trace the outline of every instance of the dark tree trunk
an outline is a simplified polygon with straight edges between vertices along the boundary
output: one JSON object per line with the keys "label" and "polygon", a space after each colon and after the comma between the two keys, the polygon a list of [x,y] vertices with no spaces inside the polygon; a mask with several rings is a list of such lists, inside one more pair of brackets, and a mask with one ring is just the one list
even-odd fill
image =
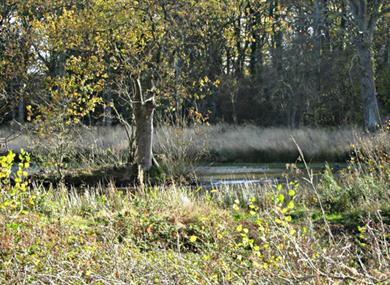
{"label": "dark tree trunk", "polygon": [[235,28],[236,44],[237,53],[237,57],[235,67],[235,73],[237,78],[242,78],[243,74],[243,70],[245,57],[245,51],[243,47],[242,48],[241,37],[241,30],[242,28],[241,23],[241,19],[240,17],[237,21]]}
{"label": "dark tree trunk", "polygon": [[250,65],[250,72],[252,77],[254,78],[256,77],[257,65],[257,54],[258,44],[257,40],[251,43]]}
{"label": "dark tree trunk", "polygon": [[236,107],[236,97],[234,94],[231,98],[232,110],[232,119],[235,126],[236,124],[237,126],[238,122]]}
{"label": "dark tree trunk", "polygon": [[175,117],[174,119],[176,124],[179,125],[181,122],[183,114],[182,109],[182,105],[178,90],[178,87],[180,83],[181,71],[182,60],[179,58],[177,58],[175,62],[175,86],[174,95],[176,108],[174,113]]}
{"label": "dark tree trunk", "polygon": [[229,75],[230,75],[231,71],[231,53],[230,48],[226,48],[226,74]]}
{"label": "dark tree trunk", "polygon": [[18,120],[21,124],[22,123],[25,121],[25,108],[24,99],[22,96],[19,101],[18,108]]}
{"label": "dark tree trunk", "polygon": [[282,51],[283,36],[280,25],[281,18],[279,13],[281,12],[278,10],[279,4],[279,2],[280,1],[276,0],[272,2],[270,10],[270,14],[274,19],[272,26],[273,33],[272,44],[271,54],[272,58],[272,63],[278,77],[279,78],[281,78],[282,74],[283,66],[282,59],[283,49]]}

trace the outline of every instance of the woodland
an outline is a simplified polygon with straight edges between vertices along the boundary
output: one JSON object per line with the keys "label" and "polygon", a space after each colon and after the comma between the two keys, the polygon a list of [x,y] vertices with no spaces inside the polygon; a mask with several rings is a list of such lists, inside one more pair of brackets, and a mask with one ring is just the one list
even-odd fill
{"label": "woodland", "polygon": [[0,284],[389,284],[390,275],[390,0],[4,0],[0,1]]}

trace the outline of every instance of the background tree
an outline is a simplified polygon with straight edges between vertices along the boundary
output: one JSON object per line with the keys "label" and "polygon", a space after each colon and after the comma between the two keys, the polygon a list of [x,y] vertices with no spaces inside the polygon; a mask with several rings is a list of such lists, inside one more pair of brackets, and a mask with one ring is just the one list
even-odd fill
{"label": "background tree", "polygon": [[382,15],[386,12],[384,5],[385,1],[381,0],[370,1],[364,0],[350,0],[349,3],[353,16],[353,23],[357,29],[355,39],[355,43],[358,54],[360,66],[360,89],[363,105],[365,127],[371,131],[373,131],[381,124],[379,109],[377,99],[377,94],[375,80],[373,56],[372,52],[374,36],[378,21]]}
{"label": "background tree", "polygon": [[[192,123],[202,114],[209,117],[211,123],[225,122],[237,124],[252,123],[263,126],[287,126],[292,128],[306,126],[335,126],[360,123],[372,131],[380,121],[380,113],[386,117],[389,113],[389,20],[386,14],[389,8],[383,0],[368,1],[360,0],[338,1],[334,0],[288,1],[283,0],[169,1],[150,0],[139,2],[134,1],[94,0],[73,1],[57,0],[34,0],[22,1],[8,0],[1,2],[0,68],[3,76],[0,80],[1,99],[6,121],[17,118],[21,121],[32,115],[41,133],[48,135],[61,132],[67,133],[72,126],[84,124],[111,124],[125,121],[135,132],[136,153],[131,155],[132,163],[138,165],[142,171],[148,171],[152,165],[152,153],[154,119],[175,124],[183,122]],[[114,111],[118,118],[111,118]],[[31,106],[25,109],[24,104]]]}

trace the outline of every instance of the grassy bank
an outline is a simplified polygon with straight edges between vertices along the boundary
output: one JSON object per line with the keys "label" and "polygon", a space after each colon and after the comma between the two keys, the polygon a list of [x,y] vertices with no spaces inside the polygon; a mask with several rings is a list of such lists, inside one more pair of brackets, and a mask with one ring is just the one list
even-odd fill
{"label": "grassy bank", "polygon": [[[309,169],[303,179],[283,185],[246,186],[206,190],[177,186],[159,186],[143,190],[131,188],[118,190],[113,186],[104,187],[68,188],[64,186],[48,189],[23,181],[27,173],[19,172],[20,182],[10,186],[5,174],[1,179],[2,191],[0,207],[0,283],[5,284],[257,284],[322,284],[326,283],[387,284],[390,277],[390,254],[389,250],[390,228],[390,167],[388,157],[382,154],[390,149],[385,144],[387,137],[381,137],[372,148],[368,142],[364,144],[350,168],[334,177],[330,170],[324,175],[319,184],[313,184]],[[12,159],[3,159],[2,166],[5,170],[12,163]],[[28,167],[28,156],[21,156],[22,168]]]}
{"label": "grassy bank", "polygon": [[48,191],[33,189],[37,196],[35,205],[27,212],[9,216],[1,212],[0,219],[1,233],[0,280],[2,284],[167,284],[210,284],[287,283],[319,284],[341,282],[385,284],[390,277],[389,266],[389,216],[384,216],[379,207],[371,212],[364,211],[354,215],[354,224],[343,225],[344,218],[335,219],[335,215],[327,215],[327,225],[316,208],[307,209],[306,201],[300,201],[291,191],[300,192],[300,187],[288,189],[263,191],[268,200],[257,200],[253,197],[242,200],[232,197],[230,205],[218,202],[218,194],[201,195],[184,188],[160,188],[150,189],[145,193],[121,192],[114,188],[90,189],[81,194],[69,189],[61,188]]}

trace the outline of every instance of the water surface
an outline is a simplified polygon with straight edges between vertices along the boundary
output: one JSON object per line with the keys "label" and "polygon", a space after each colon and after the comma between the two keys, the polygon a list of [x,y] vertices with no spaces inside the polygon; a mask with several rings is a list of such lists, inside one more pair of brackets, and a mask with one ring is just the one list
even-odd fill
{"label": "water surface", "polygon": [[[325,170],[326,163],[312,163],[308,164],[308,170],[305,167],[304,163],[300,164],[270,163],[265,164],[218,164],[207,166],[198,166],[195,171],[200,185],[205,186],[214,187],[230,185],[241,185],[260,184],[279,183],[285,181],[286,177],[293,176],[298,178],[308,176],[308,171],[312,171],[316,176]],[[346,164],[334,163],[329,163],[329,165],[335,172],[347,166]]]}

